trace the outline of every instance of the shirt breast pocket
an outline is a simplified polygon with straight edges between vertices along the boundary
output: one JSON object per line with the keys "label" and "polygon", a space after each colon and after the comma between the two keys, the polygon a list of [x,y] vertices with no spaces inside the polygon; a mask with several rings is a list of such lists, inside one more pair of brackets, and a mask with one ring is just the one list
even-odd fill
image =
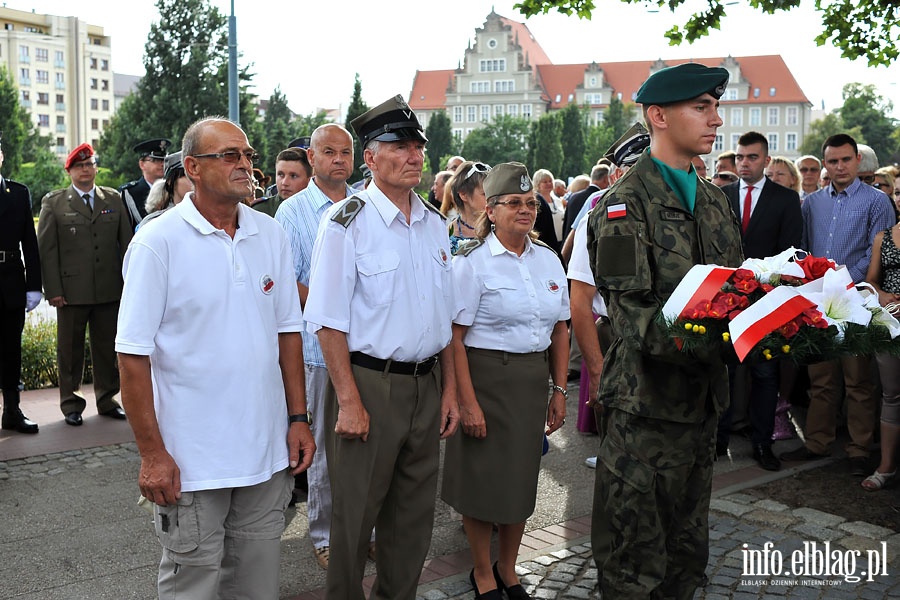
{"label": "shirt breast pocket", "polygon": [[357,263],[357,268],[359,275],[359,283],[362,295],[365,300],[373,305],[384,305],[392,302],[394,289],[398,282],[397,277],[399,265],[399,255],[392,250],[360,256]]}

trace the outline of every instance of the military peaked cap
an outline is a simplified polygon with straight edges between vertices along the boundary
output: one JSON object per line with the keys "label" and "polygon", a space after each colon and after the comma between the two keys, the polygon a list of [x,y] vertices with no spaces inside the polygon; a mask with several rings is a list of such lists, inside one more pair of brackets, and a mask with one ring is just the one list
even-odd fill
{"label": "military peaked cap", "polygon": [[352,120],[351,125],[360,140],[363,148],[371,141],[385,141],[416,140],[427,142],[423,129],[414,112],[399,94]]}
{"label": "military peaked cap", "polygon": [[148,156],[159,159],[165,159],[167,153],[167,149],[173,144],[170,140],[163,138],[144,140],[133,147],[133,151],[139,153],[140,157],[144,158]]}

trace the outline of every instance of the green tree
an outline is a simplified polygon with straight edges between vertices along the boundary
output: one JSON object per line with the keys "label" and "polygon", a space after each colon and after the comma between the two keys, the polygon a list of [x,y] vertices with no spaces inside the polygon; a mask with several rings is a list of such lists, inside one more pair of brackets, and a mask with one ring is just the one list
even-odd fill
{"label": "green tree", "polygon": [[587,112],[574,103],[570,103],[560,112],[560,116],[562,125],[560,142],[562,146],[563,159],[561,167],[556,177],[564,179],[584,173],[585,163],[584,159],[586,144]]}
{"label": "green tree", "polygon": [[264,171],[273,169],[276,154],[286,148],[290,141],[294,139],[292,123],[292,113],[288,106],[286,97],[278,86],[269,98],[268,105],[262,126],[265,137],[260,144],[259,151],[262,157],[261,164]]}
{"label": "green tree", "polygon": [[563,151],[561,141],[562,126],[561,121],[557,113],[545,113],[536,121],[532,122],[529,134],[529,139],[527,159],[527,164],[530,172],[534,173],[537,169],[546,169],[555,175],[560,171],[563,163]]}
{"label": "green tree", "polygon": [[[830,44],[840,49],[843,57],[851,59],[865,57],[870,66],[890,66],[900,55],[898,41],[900,30],[900,4],[893,0],[815,0],[815,10],[821,14],[823,30],[814,40],[820,46]],[[672,45],[679,45],[684,41],[691,43],[709,34],[711,29],[719,29],[722,20],[726,15],[726,6],[737,3],[731,0],[706,0],[707,9],[696,12],[682,25],[674,25],[665,35]],[[521,0],[514,7],[527,17],[554,10],[567,15],[574,14],[581,18],[590,19],[596,7],[595,0]],[[801,5],[801,0],[750,0],[750,5],[768,14],[789,11]],[[661,8],[668,8],[673,14],[685,4],[687,0],[620,0],[630,4],[655,4]]]}
{"label": "green tree", "polygon": [[438,173],[441,169],[441,159],[452,152],[453,144],[453,138],[450,119],[445,110],[441,110],[433,113],[426,128],[428,163],[432,173]]}
{"label": "green tree", "polygon": [[613,95],[608,106],[604,112],[604,125],[610,129],[612,134],[612,139],[611,143],[620,137],[633,125],[636,109],[633,103],[624,104],[617,96]]}
{"label": "green tree", "polygon": [[879,95],[874,85],[865,85],[858,83],[849,83],[844,86],[842,94],[844,102],[839,112],[845,128],[851,128],[858,127],[865,139],[867,144],[871,146],[878,156],[880,165],[887,164],[897,149],[897,144],[892,135],[896,129],[896,121],[887,115],[893,110],[893,104]]}
{"label": "green tree", "polygon": [[28,111],[19,104],[19,90],[5,66],[0,64],[0,131],[2,131],[2,146],[5,150],[3,170],[10,178],[15,179],[23,162],[23,150],[28,140],[34,133],[34,128]]}
{"label": "green tree", "polygon": [[847,128],[840,115],[836,110],[825,115],[824,117],[810,123],[810,127],[799,149],[801,154],[809,154],[822,158],[822,147],[826,139],[833,135],[841,133],[846,133],[852,136],[857,143],[867,143],[865,138],[859,126],[851,128]]}
{"label": "green tree", "polygon": [[59,159],[47,146],[38,148],[32,162],[22,164],[15,179],[29,188],[32,196],[32,211],[35,216],[39,215],[41,200],[45,194],[55,189],[59,189],[68,185],[69,179]]}
{"label": "green tree", "polygon": [[[168,137],[178,146],[183,133],[191,123],[204,116],[225,115],[228,111],[227,63],[228,59],[226,18],[207,0],[156,0],[160,21],[152,24],[145,47],[144,63],[146,74],[137,85],[136,91],[120,107],[101,136],[98,148],[104,164],[116,177],[133,178],[138,176],[137,157],[130,148],[140,140],[157,137]],[[239,71],[240,120],[252,143],[260,144],[261,131],[247,87],[252,77],[246,67]]]}
{"label": "green tree", "polygon": [[[362,87],[360,78],[357,72],[355,76],[353,93],[350,104],[348,107],[345,125],[348,131],[353,132],[351,122],[357,117],[369,110],[369,107],[362,98]],[[359,147],[359,141],[357,136],[353,135],[354,147],[354,169],[349,181],[354,182],[362,179],[362,174],[359,168],[364,164],[363,155],[363,148]]]}
{"label": "green tree", "polygon": [[524,163],[527,155],[527,138],[530,121],[524,118],[507,115],[494,116],[493,121],[473,131],[465,138],[462,148],[462,154],[471,160],[479,161],[494,165],[499,163],[516,161]]}
{"label": "green tree", "polygon": [[311,114],[298,116],[292,124],[293,138],[300,137],[310,136],[316,128],[328,122],[326,110],[321,110]]}
{"label": "green tree", "polygon": [[602,157],[617,138],[613,133],[611,128],[602,123],[597,123],[590,126],[587,133],[585,147],[584,162],[592,167]]}

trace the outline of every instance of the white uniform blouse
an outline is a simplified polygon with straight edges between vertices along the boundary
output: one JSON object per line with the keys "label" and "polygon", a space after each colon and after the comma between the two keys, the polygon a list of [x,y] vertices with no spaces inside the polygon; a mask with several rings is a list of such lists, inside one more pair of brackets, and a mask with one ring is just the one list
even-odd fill
{"label": "white uniform blouse", "polygon": [[528,353],[546,350],[551,342],[551,333],[557,322],[567,320],[570,315],[568,291],[565,274],[558,258],[552,250],[527,240],[525,250],[520,257],[503,247],[494,234],[489,234],[484,243],[466,256],[457,255],[453,260],[453,281],[460,307],[454,322],[469,327],[464,340],[465,346],[516,353]]}

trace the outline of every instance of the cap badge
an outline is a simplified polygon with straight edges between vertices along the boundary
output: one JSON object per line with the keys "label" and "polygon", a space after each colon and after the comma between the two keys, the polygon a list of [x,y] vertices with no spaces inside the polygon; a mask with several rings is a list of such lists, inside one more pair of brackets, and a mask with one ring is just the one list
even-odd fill
{"label": "cap badge", "polygon": [[523,192],[527,191],[531,189],[531,183],[528,177],[523,174],[520,179],[520,188]]}
{"label": "cap badge", "polygon": [[263,275],[260,279],[260,285],[261,289],[264,294],[269,295],[273,292],[275,285],[274,280],[268,275]]}

